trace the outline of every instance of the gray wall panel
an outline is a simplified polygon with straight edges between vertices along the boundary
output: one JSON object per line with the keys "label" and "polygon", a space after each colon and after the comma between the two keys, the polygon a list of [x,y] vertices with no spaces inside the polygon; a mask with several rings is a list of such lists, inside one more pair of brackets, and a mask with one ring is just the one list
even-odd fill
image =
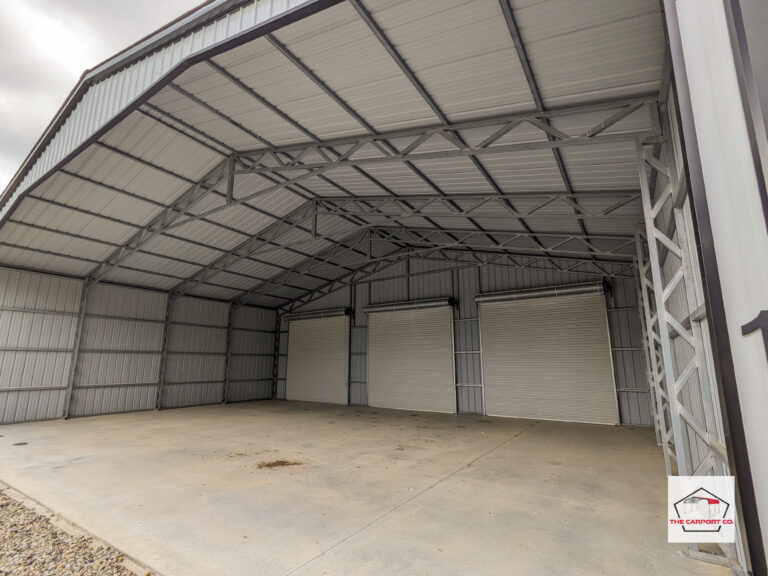
{"label": "gray wall panel", "polygon": [[227,328],[229,324],[229,305],[219,302],[190,297],[182,297],[173,301],[170,308],[169,323],[167,327],[167,344],[164,380],[161,407],[170,408],[223,402],[227,359]]}
{"label": "gray wall panel", "polygon": [[221,403],[223,396],[224,386],[223,382],[196,382],[194,383],[165,383],[163,390],[163,407],[168,408],[174,408]]}
{"label": "gray wall panel", "polygon": [[81,299],[82,282],[78,280],[0,268],[0,424],[54,418],[63,416],[63,405],[71,367],[72,352],[74,348],[78,312]]}
{"label": "gray wall panel", "polygon": [[36,390],[32,389],[28,391],[0,392],[0,423],[10,423],[58,418],[62,415],[66,392],[65,390]]}
{"label": "gray wall panel", "polygon": [[166,295],[159,292],[105,284],[98,284],[90,288],[87,298],[70,411],[70,416],[83,416],[154,409],[161,358],[166,302]]}
{"label": "gray wall panel", "polygon": [[72,396],[71,415],[93,415],[117,413],[155,409],[156,385],[152,384],[145,386],[136,385],[124,386],[86,387],[75,389]]}
{"label": "gray wall panel", "polygon": [[[62,416],[75,345],[82,281],[0,268],[0,423],[48,419]],[[166,293],[101,283],[91,287],[87,296],[70,407],[71,417],[151,409],[155,407],[165,329]],[[167,355],[163,407],[183,406],[222,401],[227,357],[229,304],[184,296],[173,303],[167,333]],[[243,306],[233,313],[230,366],[230,401],[270,398],[272,394],[275,311]]]}

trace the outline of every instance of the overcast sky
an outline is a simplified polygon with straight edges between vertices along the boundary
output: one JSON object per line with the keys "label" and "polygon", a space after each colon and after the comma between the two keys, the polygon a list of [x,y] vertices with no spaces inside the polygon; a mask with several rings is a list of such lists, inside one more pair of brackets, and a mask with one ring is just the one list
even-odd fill
{"label": "overcast sky", "polygon": [[0,132],[0,192],[4,189],[34,144],[78,80],[84,70],[92,67],[199,4],[203,0],[0,0]]}

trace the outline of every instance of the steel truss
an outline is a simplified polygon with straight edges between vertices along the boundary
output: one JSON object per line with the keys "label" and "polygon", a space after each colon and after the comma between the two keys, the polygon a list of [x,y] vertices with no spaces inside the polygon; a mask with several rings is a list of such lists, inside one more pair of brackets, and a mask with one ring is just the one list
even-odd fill
{"label": "steel truss", "polygon": [[[646,143],[658,142],[661,138],[661,131],[653,126],[632,131],[605,132],[625,117],[623,113],[627,108],[648,108],[649,124],[657,114],[657,97],[609,101],[603,104],[493,117],[484,119],[374,134],[241,152],[239,156],[253,159],[262,166],[236,169],[236,174],[275,174],[308,171],[280,184],[282,186],[307,179],[338,167],[410,162],[424,160],[478,156],[534,150],[547,150],[609,142],[626,142],[641,138]],[[589,128],[577,133],[568,134],[554,127],[549,123],[552,119],[587,113],[603,113],[605,117]],[[524,142],[509,142],[504,140],[524,123],[539,131],[540,138],[527,137]],[[481,129],[489,135],[476,143],[464,143],[457,137],[457,133]],[[393,140],[404,143],[395,151],[385,143]],[[259,196],[268,192],[258,190],[242,200]]]}
{"label": "steel truss", "polygon": [[[525,232],[494,230],[477,231],[464,229],[444,229],[386,226],[377,226],[370,229],[384,239],[407,244],[412,247],[460,248],[484,250],[506,250],[519,254],[540,252],[554,256],[581,256],[586,257],[590,254],[619,260],[632,261],[632,255],[626,251],[634,247],[634,237],[625,235],[608,235],[571,233]],[[601,249],[592,244],[596,239],[613,243],[611,248]],[[527,241],[523,246],[515,243],[521,241]],[[535,237],[539,242],[530,242]],[[494,240],[487,240],[489,234]]]}
{"label": "steel truss", "polygon": [[[720,412],[703,290],[694,244],[691,211],[687,198],[687,187],[680,145],[675,133],[668,129],[665,142],[654,150],[636,140],[636,151],[645,221],[644,231],[637,233],[636,252],[646,360],[653,414],[658,440],[662,447],[668,475],[729,475],[729,467]],[[734,566],[738,548],[728,545],[723,547],[726,558],[702,553],[692,544],[691,555],[703,560]]]}
{"label": "steel truss", "polygon": [[[448,196],[433,194],[423,194],[394,197],[382,196],[350,197],[346,196],[320,197],[313,200],[318,214],[351,215],[367,218],[381,216],[388,218],[406,218],[419,215],[439,216],[443,215],[468,217],[499,218],[508,222],[510,218],[531,218],[548,216],[544,210],[564,206],[576,212],[565,217],[583,220],[608,218],[629,221],[629,228],[640,220],[641,216],[614,214],[620,209],[636,203],[639,211],[640,193],[636,190],[619,190],[614,191],[588,191],[575,193],[563,192],[525,192],[506,194],[452,194]],[[607,207],[588,209],[577,204],[577,200],[602,200],[610,203]],[[534,206],[521,209],[514,208],[510,201],[535,200]]]}
{"label": "steel truss", "polygon": [[[473,266],[492,265],[544,270],[564,273],[577,271],[602,277],[607,276],[633,277],[634,260],[623,259],[600,259],[584,250],[582,257],[565,255],[555,258],[549,251],[541,250],[542,254],[537,255],[537,245],[531,249],[532,254],[525,254],[523,250],[506,251],[490,244],[474,246],[469,243],[451,242],[447,237],[466,236],[466,239],[484,237],[484,232],[461,230],[447,230],[430,229],[423,231],[397,227],[390,228],[370,226],[361,228],[333,246],[297,266],[295,270],[285,272],[270,280],[242,292],[233,299],[237,302],[248,302],[252,298],[262,297],[271,299],[284,300],[281,309],[292,310],[339,289],[361,281],[384,268],[408,258],[437,259]],[[349,272],[316,285],[307,285],[304,294],[295,299],[274,294],[274,290],[281,287],[294,288],[300,277],[317,279],[315,272],[329,260],[349,262]],[[436,242],[423,241],[423,245],[411,245],[409,241],[395,237],[395,233],[412,233],[428,237],[434,234],[442,234],[447,238]],[[622,242],[634,244],[634,237],[621,237]],[[501,233],[526,237],[531,233]],[[572,239],[580,234],[568,235]]]}

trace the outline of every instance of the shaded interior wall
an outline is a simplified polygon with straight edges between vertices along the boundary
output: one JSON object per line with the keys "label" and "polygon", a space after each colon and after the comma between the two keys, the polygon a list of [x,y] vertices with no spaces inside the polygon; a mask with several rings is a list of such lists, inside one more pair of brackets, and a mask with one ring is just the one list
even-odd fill
{"label": "shaded interior wall", "polygon": [[275,350],[275,333],[276,313],[271,310],[243,306],[235,309],[232,316],[232,330],[231,335],[227,401],[232,402],[266,399],[272,398],[273,369]]}
{"label": "shaded interior wall", "polygon": [[[445,261],[410,259],[396,264],[361,283],[341,289],[303,307],[302,312],[351,306],[353,312],[350,345],[350,397],[353,404],[367,405],[367,316],[362,310],[366,305],[453,296],[458,302],[454,315],[455,366],[458,411],[466,413],[483,413],[482,377],[478,312],[474,297],[483,293],[595,281],[601,279],[590,274],[494,266],[457,266]],[[652,425],[642,343],[642,336],[637,305],[637,287],[634,278],[614,279],[613,295],[606,295],[616,384],[622,423],[636,425]],[[284,399],[288,324],[283,320],[281,326],[277,396]]]}
{"label": "shaded interior wall", "polygon": [[[249,307],[230,308],[228,303],[188,297],[177,298],[169,307],[166,293],[107,284],[95,284],[87,290],[81,333],[77,333],[83,281],[43,274],[0,268],[0,424],[64,417],[68,385],[72,377],[73,387],[68,409],[71,417],[155,409],[163,366],[162,408],[169,408],[223,402],[226,384],[229,402],[270,398],[272,394],[275,320],[275,311]],[[72,362],[79,341],[79,351],[73,373]]]}
{"label": "shaded interior wall", "polygon": [[75,340],[82,285],[80,281],[43,275],[25,273],[0,268],[0,423],[6,423],[54,418],[62,415]]}

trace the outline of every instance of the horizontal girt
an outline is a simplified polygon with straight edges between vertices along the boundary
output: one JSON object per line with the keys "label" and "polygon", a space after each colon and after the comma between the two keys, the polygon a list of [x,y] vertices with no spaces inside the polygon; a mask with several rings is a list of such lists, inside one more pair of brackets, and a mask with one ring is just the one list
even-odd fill
{"label": "horizontal girt", "polygon": [[[601,208],[589,208],[579,205],[576,214],[568,214],[568,218],[587,219],[609,218],[626,221],[637,222],[642,220],[639,191],[633,190],[613,191],[588,191],[576,193],[558,192],[530,192],[506,194],[452,194],[448,196],[424,194],[395,197],[385,196],[345,197],[341,196],[319,197],[313,200],[318,214],[344,215],[355,215],[363,217],[379,216],[402,218],[425,214],[439,217],[444,210],[446,216],[478,216],[489,217],[490,212],[496,213],[493,217],[516,218],[553,217],[544,211],[553,207],[574,208],[576,200],[600,200],[607,205]],[[533,206],[522,209],[511,207],[509,201],[534,200]],[[618,210],[629,205],[636,205],[638,215],[615,214]]]}

